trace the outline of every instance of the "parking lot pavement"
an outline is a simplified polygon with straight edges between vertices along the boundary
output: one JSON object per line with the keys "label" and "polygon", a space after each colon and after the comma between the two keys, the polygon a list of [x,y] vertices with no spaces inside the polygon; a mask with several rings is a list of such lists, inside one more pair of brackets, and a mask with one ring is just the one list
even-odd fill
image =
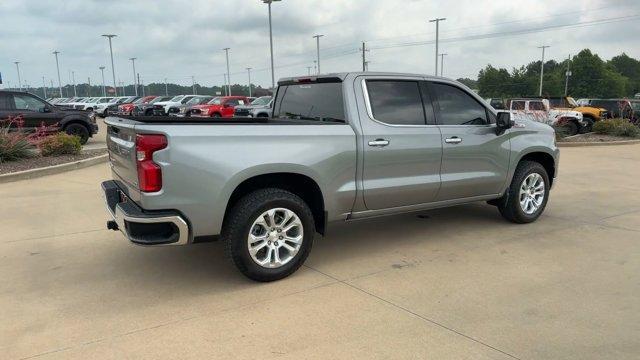
{"label": "parking lot pavement", "polygon": [[633,359],[640,354],[640,194],[640,145],[562,149],[560,173],[545,214],[533,225],[513,225],[502,220],[493,206],[477,204],[426,212],[421,216],[405,215],[338,226],[324,238],[318,238],[307,264],[290,278],[266,285],[245,280],[224,258],[220,242],[184,247],[144,248],[128,245],[119,233],[105,230],[106,213],[100,197],[99,182],[110,177],[104,164],[64,174],[0,185],[0,353],[2,358],[220,358],[249,359],[406,358]]}
{"label": "parking lot pavement", "polygon": [[106,144],[106,126],[104,123],[104,119],[100,117],[96,117],[96,121],[98,125],[98,133],[93,135],[87,142],[83,147],[83,150],[91,150],[106,149],[107,145]]}

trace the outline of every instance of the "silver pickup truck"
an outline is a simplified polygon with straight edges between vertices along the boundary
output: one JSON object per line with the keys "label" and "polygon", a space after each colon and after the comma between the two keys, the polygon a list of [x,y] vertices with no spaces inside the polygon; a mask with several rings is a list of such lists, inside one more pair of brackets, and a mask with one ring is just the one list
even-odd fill
{"label": "silver pickup truck", "polygon": [[113,219],[107,223],[108,228],[121,231],[132,243],[146,246],[183,245],[219,237],[233,262],[244,275],[257,281],[272,281],[288,276],[301,266],[309,254],[315,233],[325,234],[331,223],[485,201],[496,206],[505,218],[516,223],[528,223],[537,219],[545,208],[557,170],[559,153],[555,143],[554,130],[548,125],[526,120],[513,122],[508,112],[498,113],[476,94],[459,83],[448,79],[419,75],[366,72],[281,79],[275,96],[272,118],[180,119],[165,117],[111,117],[106,119],[108,147],[113,180],[102,183],[108,209]]}

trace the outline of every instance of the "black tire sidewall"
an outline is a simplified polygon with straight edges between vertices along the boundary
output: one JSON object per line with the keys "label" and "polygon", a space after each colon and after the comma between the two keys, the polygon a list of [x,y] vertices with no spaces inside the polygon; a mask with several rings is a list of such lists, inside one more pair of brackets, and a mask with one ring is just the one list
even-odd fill
{"label": "black tire sidewall", "polygon": [[[89,130],[83,125],[74,123],[69,125],[65,127],[65,132],[70,135],[74,135],[79,137],[80,139],[81,144],[86,144],[88,140],[89,136]],[[77,131],[73,131],[76,130],[77,128]]]}
{"label": "black tire sidewall", "polygon": [[[229,245],[231,258],[241,272],[251,279],[259,281],[274,281],[285,277],[296,271],[304,262],[311,250],[315,231],[315,226],[312,213],[302,199],[291,193],[283,191],[278,191],[273,193],[270,199],[266,199],[258,204],[252,203],[252,210],[247,213],[238,208],[231,216],[240,216],[244,218],[235,219],[240,223],[226,241],[230,241]],[[274,208],[284,208],[293,211],[302,222],[304,235],[301,247],[295,257],[286,264],[278,268],[266,268],[261,266],[254,261],[249,253],[247,239],[254,221],[264,212]],[[244,202],[240,200],[239,207],[248,206],[249,202]]]}
{"label": "black tire sidewall", "polygon": [[[513,214],[518,222],[529,223],[534,221],[543,213],[549,198],[550,192],[550,184],[547,172],[541,164],[534,162],[526,162],[521,164],[522,168],[517,169],[510,191],[509,205]],[[545,193],[542,205],[532,214],[526,214],[522,209],[520,205],[519,193],[523,180],[532,173],[537,173],[542,176],[544,181]]]}
{"label": "black tire sidewall", "polygon": [[572,121],[568,121],[564,126],[567,132],[568,136],[571,136],[575,135],[579,133],[579,129],[577,125]]}

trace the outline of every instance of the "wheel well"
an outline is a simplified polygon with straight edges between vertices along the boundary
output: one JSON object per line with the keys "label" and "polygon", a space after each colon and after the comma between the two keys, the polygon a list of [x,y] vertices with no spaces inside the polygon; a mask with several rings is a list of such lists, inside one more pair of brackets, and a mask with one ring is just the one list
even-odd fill
{"label": "wheel well", "polygon": [[529,153],[522,157],[520,161],[532,161],[540,163],[544,167],[547,172],[549,176],[550,185],[552,185],[555,175],[555,163],[554,158],[550,155],[546,153],[542,152],[535,152],[533,153]]}
{"label": "wheel well", "polygon": [[316,182],[307,176],[294,173],[274,173],[270,174],[260,175],[246,180],[236,187],[229,200],[225,212],[225,222],[230,209],[244,196],[256,190],[264,188],[277,188],[289,191],[302,198],[312,211],[317,232],[324,235],[326,218],[324,208],[324,202],[321,190]]}
{"label": "wheel well", "polygon": [[261,113],[257,114],[257,117],[268,117],[268,114],[266,113]]}

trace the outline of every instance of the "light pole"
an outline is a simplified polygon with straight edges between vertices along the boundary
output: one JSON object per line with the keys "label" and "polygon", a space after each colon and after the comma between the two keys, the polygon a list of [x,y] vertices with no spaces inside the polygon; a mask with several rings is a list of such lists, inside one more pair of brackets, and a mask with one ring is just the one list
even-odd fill
{"label": "light pole", "polygon": [[252,95],[251,75],[251,73],[252,68],[250,67],[249,67],[245,69],[248,71],[248,75],[249,93],[249,97],[253,96]]}
{"label": "light pole", "polygon": [[442,21],[446,20],[446,18],[437,18],[435,19],[429,20],[430,23],[435,22],[436,24],[436,32],[435,53],[435,76],[438,76],[438,58],[439,48],[438,50],[439,42],[439,22]]}
{"label": "light pole", "polygon": [[231,87],[229,61],[229,53],[230,47],[229,49],[228,47],[223,49],[225,52],[226,58],[227,76],[228,95],[231,96]]}
{"label": "light pole", "polygon": [[[104,34],[101,36],[108,38],[110,53],[112,69],[113,83],[115,94],[117,97],[117,88],[115,72],[113,56],[112,45],[112,38],[118,36],[114,34]],[[123,90],[123,96],[124,94],[124,88]]]}
{"label": "light pole", "polygon": [[311,69],[312,67],[311,66],[307,66],[308,72],[309,77],[311,74]]}
{"label": "light pole", "polygon": [[46,77],[42,76],[43,84],[43,92],[45,100],[47,98],[47,94],[45,78]]}
{"label": "light pole", "polygon": [[227,80],[227,74],[225,73],[223,74],[224,78],[224,86],[222,86],[223,91],[225,96],[227,96],[227,86],[226,88]]}
{"label": "light pole", "polygon": [[74,97],[77,97],[77,93],[75,79],[75,71],[71,71],[72,75],[72,81],[74,93]]}
{"label": "light pole", "polygon": [[165,96],[168,96],[168,87],[167,78],[164,78],[165,88]]}
{"label": "light pole", "polygon": [[572,74],[570,70],[571,55],[569,55],[568,58],[567,62],[567,66],[565,84],[565,88],[564,95],[567,96],[568,94],[568,86],[569,78]]}
{"label": "light pole", "polygon": [[275,85],[274,64],[273,45],[272,26],[271,5],[273,1],[281,1],[279,0],[262,0],[264,4],[268,4],[269,29],[270,48],[271,68],[272,90],[275,89]]}
{"label": "light pole", "polygon": [[314,64],[314,68],[313,66],[314,70],[314,74],[317,74],[318,73],[317,68],[317,60],[314,60],[313,62]]}
{"label": "light pole", "polygon": [[105,83],[104,72],[105,66],[100,66],[99,69],[101,70],[102,80],[102,89],[103,97],[106,97],[106,92]]}
{"label": "light pole", "polygon": [[440,54],[440,75],[442,78],[443,74],[443,68],[444,56],[445,56],[449,55],[446,53],[442,53],[444,54]]}
{"label": "light pole", "polygon": [[192,74],[192,89],[193,95],[194,95],[198,94],[196,93],[195,82],[195,78]]}
{"label": "light pole", "polygon": [[138,58],[133,57],[128,59],[131,61],[132,61],[133,72],[134,82],[135,95],[138,96],[138,83],[136,78],[135,61]]}
{"label": "light pole", "polygon": [[58,55],[60,52],[56,50],[53,53],[55,56],[56,61],[57,73],[59,89],[59,94],[61,98],[63,97],[61,83],[60,73],[59,68]]}
{"label": "light pole", "polygon": [[19,86],[19,90],[22,91],[22,85],[20,73],[19,64],[20,63],[19,61],[15,61],[14,63],[16,66],[18,77]]}
{"label": "light pole", "polygon": [[320,74],[321,70],[320,61],[320,38],[324,36],[325,35],[319,34],[317,34],[312,37],[315,38],[316,38],[317,48],[317,74]]}
{"label": "light pole", "polygon": [[541,69],[540,79],[539,92],[539,96],[542,96],[543,84],[544,69],[544,65],[545,49],[550,47],[551,46],[546,46],[544,45],[537,48],[542,49]]}

